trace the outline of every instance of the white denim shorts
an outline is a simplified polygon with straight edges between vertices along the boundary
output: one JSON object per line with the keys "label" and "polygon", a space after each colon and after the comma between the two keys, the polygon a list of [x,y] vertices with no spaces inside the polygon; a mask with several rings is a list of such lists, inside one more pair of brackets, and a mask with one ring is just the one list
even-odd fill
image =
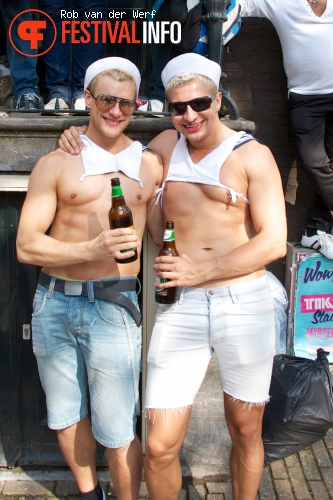
{"label": "white denim shorts", "polygon": [[238,400],[251,403],[263,403],[268,400],[273,360],[275,352],[275,326],[273,302],[266,275],[254,280],[234,285],[214,288],[181,288],[177,303],[170,305],[160,305],[157,312],[148,354],[148,365],[147,386],[145,404],[145,408],[179,408],[192,405],[205,375],[211,356],[215,352],[222,380],[223,391]]}

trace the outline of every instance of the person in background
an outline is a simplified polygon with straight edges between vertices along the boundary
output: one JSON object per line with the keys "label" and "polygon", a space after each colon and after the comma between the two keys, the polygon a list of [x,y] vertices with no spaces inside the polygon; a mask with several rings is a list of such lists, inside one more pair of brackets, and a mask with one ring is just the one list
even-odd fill
{"label": "person in background", "polygon": [[288,0],[240,0],[242,17],[264,17],[270,20],[275,27],[281,43],[284,66],[288,82],[288,99],[290,111],[291,127],[295,141],[297,162],[308,177],[315,191],[313,202],[308,211],[307,225],[301,239],[301,246],[317,250],[329,259],[333,259],[332,215],[333,207],[333,35],[333,0],[296,0],[292,2]]}
{"label": "person in background", "polygon": [[[86,110],[83,85],[86,68],[95,61],[103,57],[105,48],[100,35],[96,44],[94,38],[94,26],[85,26],[85,30],[90,34],[90,43],[72,43],[69,35],[66,36],[66,43],[62,43],[62,25],[61,10],[69,11],[69,6],[67,0],[39,0],[39,9],[50,16],[55,23],[57,30],[56,41],[50,50],[44,54],[46,73],[45,82],[49,92],[48,101],[45,105],[45,110],[67,109]],[[71,22],[106,20],[106,0],[76,0],[70,3],[70,11],[75,10],[79,15]],[[42,46],[48,47],[51,45],[54,35],[54,28],[49,19],[45,16],[47,25]],[[96,13],[96,18],[92,17],[92,13]],[[85,13],[90,13],[89,19]]]}
{"label": "person in background", "polygon": [[32,12],[25,12],[20,15],[14,25],[11,33],[13,42],[15,46],[18,50],[16,50],[10,41],[9,36],[9,30],[12,20],[21,12],[26,11],[31,9],[31,2],[26,0],[12,0],[10,1],[0,0],[0,6],[4,24],[7,32],[7,54],[11,78],[13,94],[13,108],[20,110],[38,110],[43,108],[43,102],[42,98],[39,94],[38,83],[39,79],[36,70],[38,49],[31,49],[30,42],[22,40],[18,35],[16,27],[20,22],[32,20]]}
{"label": "person in background", "polygon": [[[148,82],[148,86],[150,91],[149,99],[152,112],[162,112],[166,98],[163,84],[161,78],[161,73],[168,61],[180,54],[184,52],[189,52],[195,49],[200,37],[200,25],[203,8],[203,0],[167,0],[169,1],[150,0],[149,7],[149,12],[156,10],[151,20],[160,22],[167,21],[172,22],[177,21],[181,23],[182,30],[180,43],[174,44],[168,38],[165,43],[153,43],[149,45],[151,55],[152,67]],[[148,106],[148,102],[139,107],[138,111],[147,111]]]}

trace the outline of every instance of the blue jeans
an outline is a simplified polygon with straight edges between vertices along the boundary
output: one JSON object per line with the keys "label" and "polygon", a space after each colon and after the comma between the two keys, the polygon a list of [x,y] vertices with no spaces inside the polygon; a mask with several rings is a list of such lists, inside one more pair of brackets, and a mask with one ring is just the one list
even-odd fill
{"label": "blue jeans", "polygon": [[[37,57],[28,57],[16,51],[11,44],[7,35],[7,53],[11,75],[14,100],[17,101],[22,94],[30,92],[38,93],[38,77],[36,71]],[[9,26],[16,15],[20,12],[31,8],[31,2],[27,0],[1,0],[0,5],[5,27],[8,35]],[[30,42],[21,40],[15,29],[16,23],[32,19],[31,13],[26,13],[19,17],[13,28],[12,33],[13,42],[17,48],[26,54],[37,54],[37,50],[30,49]]]}
{"label": "blue jeans", "polygon": [[[45,82],[49,92],[49,99],[60,97],[69,103],[73,100],[83,96],[83,87],[85,72],[88,66],[97,60],[103,57],[105,48],[101,41],[101,36],[99,36],[99,43],[94,43],[93,34],[93,26],[87,29],[91,35],[91,43],[78,43],[72,44],[69,35],[66,36],[66,43],[62,43],[62,32],[61,34],[62,21],[67,19],[61,19],[61,10],[74,11],[78,12],[78,16],[75,21],[90,20],[85,17],[85,12],[102,12],[104,21],[106,18],[106,0],[79,0],[68,2],[68,0],[39,0],[39,9],[50,15],[56,25],[57,31],[57,36],[54,46],[44,55],[44,59],[46,66],[46,77]],[[45,47],[51,46],[54,35],[53,26],[46,17],[47,25],[44,38]]]}
{"label": "blue jeans", "polygon": [[[32,324],[33,350],[37,359],[40,378],[46,397],[49,427],[53,429],[62,429],[73,425],[88,415],[88,391],[90,402],[92,431],[95,439],[105,447],[116,448],[124,446],[134,440],[136,422],[139,406],[139,392],[138,388],[141,364],[141,330],[125,307],[94,298],[93,282],[88,282],[88,297],[67,295],[62,292],[54,291],[55,278],[52,278],[49,286],[45,287],[39,284],[34,298]],[[137,306],[137,293],[133,292],[121,292]]]}

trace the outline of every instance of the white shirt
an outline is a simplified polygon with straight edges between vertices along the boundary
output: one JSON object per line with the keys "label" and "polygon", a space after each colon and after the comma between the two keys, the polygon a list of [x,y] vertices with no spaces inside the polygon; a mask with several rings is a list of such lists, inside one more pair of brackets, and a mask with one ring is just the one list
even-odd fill
{"label": "white shirt", "polygon": [[240,0],[241,8],[241,16],[246,17],[264,17],[270,19],[278,34],[282,48],[284,66],[288,81],[288,89],[293,92],[306,95],[333,93],[333,0],[327,0],[327,5],[325,11],[321,17],[315,16],[307,0]]}
{"label": "white shirt", "polygon": [[185,137],[181,135],[172,153],[167,176],[161,187],[157,191],[157,198],[156,202],[157,204],[163,195],[166,182],[172,181],[205,184],[219,187],[228,191],[231,199],[232,203],[236,203],[237,199],[242,198],[247,204],[250,201],[241,193],[236,192],[234,189],[221,183],[219,179],[221,167],[233,150],[250,140],[255,140],[252,136],[243,131],[240,131],[230,136],[209,153],[197,163],[193,163],[188,150],[187,141]]}
{"label": "white shirt", "polygon": [[137,141],[132,142],[129,147],[128,147],[116,154],[113,154],[105,150],[93,142],[86,136],[82,134],[81,139],[83,146],[82,154],[81,155],[84,171],[79,180],[83,181],[85,177],[93,175],[101,175],[107,173],[120,171],[130,178],[139,182],[141,187],[143,187],[143,185],[139,175],[142,158],[142,151],[149,149]]}

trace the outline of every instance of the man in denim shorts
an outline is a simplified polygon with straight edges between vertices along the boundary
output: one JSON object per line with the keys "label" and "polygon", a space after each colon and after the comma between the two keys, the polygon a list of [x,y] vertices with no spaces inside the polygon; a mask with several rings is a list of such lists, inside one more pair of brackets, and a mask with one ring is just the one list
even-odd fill
{"label": "man in denim shorts", "polygon": [[[149,230],[156,224],[160,227],[159,212],[155,208],[155,194],[161,180],[162,170],[160,158],[123,134],[135,108],[140,82],[139,72],[135,65],[123,58],[106,58],[95,62],[87,70],[85,80],[85,99],[90,112],[90,120],[82,152],[75,157],[58,149],[42,158],[32,172],[27,195],[22,211],[17,240],[18,259],[22,262],[42,266],[42,270],[33,305],[33,347],[37,360],[42,385],[46,395],[49,427],[56,430],[62,452],[77,481],[81,499],[94,500],[106,498],[98,482],[95,464],[96,440],[107,448],[110,472],[118,499],[137,500],[142,471],[142,448],[135,431],[139,402],[138,390],[141,359],[141,319],[137,301],[140,259],[123,264],[114,261],[132,256],[134,247],[140,252],[142,237],[146,222]],[[108,212],[111,205],[111,191],[110,178],[119,177],[126,202],[132,209],[135,228],[109,229]],[[88,394],[90,399],[91,422],[88,418]]]}
{"label": "man in denim shorts", "polygon": [[171,305],[159,305],[149,349],[146,400],[149,428],[145,466],[145,476],[151,500],[177,500],[181,486],[181,472],[178,453],[185,437],[193,403],[205,374],[211,355],[215,352],[221,375],[224,394],[225,415],[232,441],[231,466],[233,500],[252,500],[256,498],[262,472],[264,458],[261,429],[264,406],[267,401],[275,346],[275,333],[273,303],[264,265],[286,254],[286,222],[284,200],[279,172],[270,150],[248,134],[231,130],[219,120],[218,111],[222,105],[219,89],[221,66],[194,53],[179,56],[169,62],[161,73],[175,130],[165,130],[148,145],[164,158],[164,180],[161,191],[164,220],[174,220],[178,257],[157,257],[154,266],[157,276],[170,279],[159,287],[179,287],[178,301]]}

